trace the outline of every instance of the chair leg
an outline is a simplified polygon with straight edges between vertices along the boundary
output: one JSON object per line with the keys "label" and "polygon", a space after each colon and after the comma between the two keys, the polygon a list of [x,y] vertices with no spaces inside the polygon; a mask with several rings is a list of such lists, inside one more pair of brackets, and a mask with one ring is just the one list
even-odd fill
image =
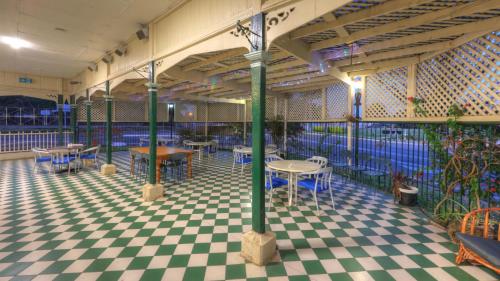
{"label": "chair leg", "polygon": [[233,174],[235,166],[235,162],[233,161],[232,169],[231,170],[231,174]]}
{"label": "chair leg", "polygon": [[329,188],[332,204],[332,208],[335,209],[335,205],[333,196],[333,192],[332,189],[331,184],[329,184]]}
{"label": "chair leg", "polygon": [[313,198],[314,198],[317,209],[317,216],[321,215],[319,213],[319,206],[317,198],[317,196],[316,192],[311,191],[312,195],[313,193]]}
{"label": "chair leg", "polygon": [[271,188],[269,192],[269,203],[268,210],[269,212],[271,207],[272,201],[273,189]]}

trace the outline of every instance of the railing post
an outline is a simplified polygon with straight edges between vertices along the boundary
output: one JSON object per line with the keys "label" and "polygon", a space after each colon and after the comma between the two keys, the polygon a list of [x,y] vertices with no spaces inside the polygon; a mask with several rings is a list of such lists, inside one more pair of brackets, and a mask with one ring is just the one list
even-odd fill
{"label": "railing post", "polygon": [[247,102],[245,102],[244,107],[244,111],[243,134],[243,144],[246,145],[247,143]]}
{"label": "railing post", "polygon": [[108,79],[105,83],[105,88],[106,90],[104,98],[105,98],[106,112],[106,135],[105,133],[106,139],[106,164],[101,166],[101,174],[106,175],[111,175],[116,173],[116,166],[112,164],[112,124],[113,106],[112,108],[113,102],[113,98],[110,92],[110,82]]}
{"label": "railing post", "polygon": [[86,131],[87,147],[91,147],[92,145],[92,117],[91,113],[92,103],[90,99],[89,90],[88,88],[86,91],[86,95],[87,99],[85,103],[86,107]]}
{"label": "railing post", "polygon": [[251,45],[251,52],[245,56],[251,63],[252,113],[252,230],[244,234],[242,238],[242,245],[241,256],[249,261],[259,265],[265,265],[271,260],[276,251],[276,239],[274,234],[270,232],[266,232],[265,225],[265,181],[264,158],[265,138],[266,82],[266,63],[269,57],[266,51],[266,44],[265,35],[266,31],[265,22],[265,14],[261,13],[252,17],[251,24],[251,34],[250,39]]}
{"label": "railing post", "polygon": [[157,92],[158,86],[155,82],[155,62],[151,61],[149,65],[149,83],[147,84],[149,96],[149,178],[148,183],[143,188],[143,198],[146,202],[155,200],[163,196],[163,186],[158,183],[157,174],[157,126]]}
{"label": "railing post", "polygon": [[63,135],[63,124],[64,114],[63,110],[64,102],[64,96],[61,94],[59,94],[58,97],[57,107],[58,115],[58,145],[61,146],[63,145],[64,136]]}

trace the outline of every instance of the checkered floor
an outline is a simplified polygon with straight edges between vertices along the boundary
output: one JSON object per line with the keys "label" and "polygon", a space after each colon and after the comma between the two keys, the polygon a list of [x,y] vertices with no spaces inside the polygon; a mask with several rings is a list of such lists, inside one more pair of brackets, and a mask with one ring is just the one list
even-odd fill
{"label": "checkered floor", "polygon": [[234,279],[271,280],[463,280],[497,280],[498,276],[482,267],[468,265],[456,267],[454,263],[456,248],[448,239],[446,232],[432,225],[417,211],[393,205],[390,198],[378,194],[375,198],[363,187],[335,182],[335,194],[336,210],[332,210],[327,197],[321,197],[322,215],[317,217],[312,199],[306,192],[301,192],[298,207],[285,207],[286,191],[280,192],[267,215],[269,227],[277,236],[279,250],[274,262],[265,267],[258,267],[244,262],[239,256],[241,235],[251,227],[250,176],[231,175],[230,154],[219,154],[215,160],[195,160],[194,178],[178,184],[168,183],[165,198],[152,203],[142,202],[140,184],[129,177],[126,169],[128,162],[128,153],[114,153],[114,160],[119,166],[119,173],[110,177],[104,177],[94,170],[83,171],[76,175],[32,174],[32,160],[0,161],[0,280],[217,280]]}

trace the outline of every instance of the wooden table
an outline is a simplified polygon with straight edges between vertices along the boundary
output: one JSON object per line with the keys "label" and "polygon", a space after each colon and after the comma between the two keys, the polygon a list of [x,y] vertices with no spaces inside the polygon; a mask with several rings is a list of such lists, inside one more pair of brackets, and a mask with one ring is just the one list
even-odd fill
{"label": "wooden table", "polygon": [[[186,154],[187,162],[187,177],[190,178],[192,177],[192,157],[193,151],[187,149],[172,147],[157,147],[156,170],[156,180],[159,184],[161,177],[161,165],[162,161],[168,160],[171,155],[175,154],[182,153]],[[132,152],[131,157],[131,173],[133,176],[133,170],[135,159],[134,153],[139,154],[149,155],[149,147],[134,147],[129,149]]]}

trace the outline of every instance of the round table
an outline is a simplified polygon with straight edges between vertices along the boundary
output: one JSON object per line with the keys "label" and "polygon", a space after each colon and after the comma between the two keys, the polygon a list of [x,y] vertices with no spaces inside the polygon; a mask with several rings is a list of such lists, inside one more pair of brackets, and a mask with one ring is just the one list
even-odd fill
{"label": "round table", "polygon": [[289,206],[293,205],[292,204],[292,199],[293,189],[294,185],[296,189],[295,192],[297,198],[297,182],[298,174],[305,173],[310,173],[318,170],[322,167],[316,163],[303,160],[280,160],[278,161],[272,161],[267,164],[270,169],[288,173],[288,184]]}
{"label": "round table", "polygon": [[[203,152],[203,148],[212,144],[213,143],[208,141],[206,142],[193,142],[191,141],[184,144],[187,146],[191,146],[193,149],[193,151],[199,151],[199,160],[201,160]],[[198,146],[199,148],[199,150],[195,150],[194,147],[194,146]]]}
{"label": "round table", "polygon": [[[253,153],[252,148],[253,147],[242,147],[244,148],[240,148],[239,151],[245,154],[250,155]],[[274,154],[278,151],[278,149],[270,148],[265,148],[265,155]]]}

